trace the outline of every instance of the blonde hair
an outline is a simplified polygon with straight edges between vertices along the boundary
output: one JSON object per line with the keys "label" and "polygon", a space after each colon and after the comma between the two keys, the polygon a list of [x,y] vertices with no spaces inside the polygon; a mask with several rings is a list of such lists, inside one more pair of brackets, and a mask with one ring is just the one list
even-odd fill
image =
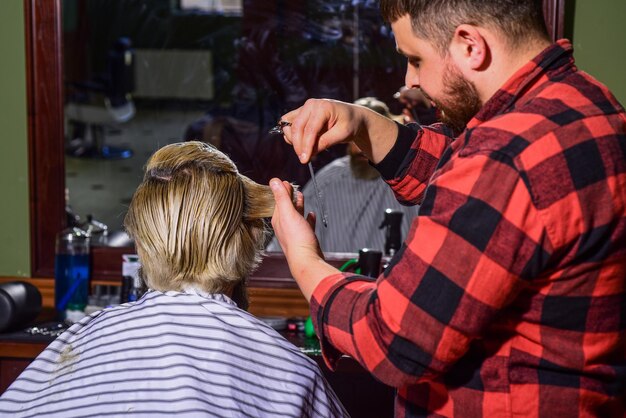
{"label": "blonde hair", "polygon": [[248,276],[258,264],[267,235],[267,227],[264,218],[271,217],[274,209],[274,200],[269,186],[263,186],[238,173],[237,168],[228,156],[206,143],[194,141],[168,145],[158,150],[147,162],[143,181],[135,192],[124,222],[126,230],[135,241],[138,254],[142,263],[144,281],[150,288],[161,291],[174,290],[179,291],[190,285],[212,293],[231,290]]}

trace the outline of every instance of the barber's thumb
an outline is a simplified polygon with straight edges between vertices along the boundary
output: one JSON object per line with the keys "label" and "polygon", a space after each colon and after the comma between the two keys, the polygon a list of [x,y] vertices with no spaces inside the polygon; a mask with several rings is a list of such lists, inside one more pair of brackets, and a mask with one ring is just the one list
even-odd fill
{"label": "barber's thumb", "polygon": [[293,208],[293,204],[290,196],[285,186],[281,180],[277,178],[270,179],[270,187],[273,193],[277,208],[283,207],[286,205]]}

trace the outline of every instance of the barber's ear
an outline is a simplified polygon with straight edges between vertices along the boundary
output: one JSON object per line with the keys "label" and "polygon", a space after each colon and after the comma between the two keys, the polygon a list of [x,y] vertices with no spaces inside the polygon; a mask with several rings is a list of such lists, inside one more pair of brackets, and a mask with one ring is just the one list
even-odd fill
{"label": "barber's ear", "polygon": [[480,71],[484,69],[488,66],[490,59],[490,52],[488,44],[485,39],[476,26],[465,24],[457,26],[450,46],[450,50],[456,62],[466,68],[467,70]]}

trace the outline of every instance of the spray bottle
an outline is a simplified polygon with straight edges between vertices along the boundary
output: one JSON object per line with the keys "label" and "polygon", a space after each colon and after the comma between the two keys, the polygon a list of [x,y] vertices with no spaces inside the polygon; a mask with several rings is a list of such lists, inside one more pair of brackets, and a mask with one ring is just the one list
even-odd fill
{"label": "spray bottle", "polygon": [[387,208],[385,211],[384,218],[379,228],[380,229],[385,228],[385,237],[384,252],[385,256],[383,260],[383,270],[387,268],[390,260],[397,252],[400,248],[402,243],[401,228],[403,216],[403,212]]}

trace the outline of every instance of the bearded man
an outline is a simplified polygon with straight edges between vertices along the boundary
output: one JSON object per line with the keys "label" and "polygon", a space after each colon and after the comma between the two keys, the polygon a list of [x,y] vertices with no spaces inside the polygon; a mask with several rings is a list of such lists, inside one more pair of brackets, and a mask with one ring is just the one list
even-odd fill
{"label": "bearded man", "polygon": [[356,142],[403,203],[422,204],[405,243],[376,283],[352,274],[342,274],[324,261],[311,226],[313,218],[305,219],[289,197],[290,186],[275,179],[270,182],[277,203],[272,222],[294,278],[311,304],[311,314],[328,364],[332,367],[343,352],[355,358],[378,379],[397,388],[396,416],[527,417],[562,416],[622,417],[626,412],[626,164],[626,112],[606,87],[575,67],[570,41],[550,42],[543,20],[540,1],[526,0],[381,0],[381,12],[394,31],[398,51],[407,58],[406,86],[424,91],[456,134],[450,137],[441,126],[402,126],[356,106],[329,100],[311,100],[282,118],[292,124],[284,129],[285,137],[304,164],[316,153],[340,142]]}

